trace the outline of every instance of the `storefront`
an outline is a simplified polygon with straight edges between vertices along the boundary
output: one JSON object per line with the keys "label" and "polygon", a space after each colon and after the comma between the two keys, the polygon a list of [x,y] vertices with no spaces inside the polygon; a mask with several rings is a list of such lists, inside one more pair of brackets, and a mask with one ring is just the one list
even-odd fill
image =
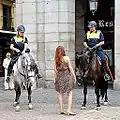
{"label": "storefront", "polygon": [[17,33],[13,32],[12,32],[0,30],[0,77],[3,77],[4,75],[4,70],[2,65],[3,63],[3,61],[7,52],[10,52],[9,45],[10,47],[10,41],[12,37]]}

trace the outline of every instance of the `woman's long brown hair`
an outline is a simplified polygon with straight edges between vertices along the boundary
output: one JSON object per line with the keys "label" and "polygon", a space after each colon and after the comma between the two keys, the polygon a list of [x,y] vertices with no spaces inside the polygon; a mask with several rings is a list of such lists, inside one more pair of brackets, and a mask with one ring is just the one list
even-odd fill
{"label": "woman's long brown hair", "polygon": [[55,54],[55,62],[56,66],[59,66],[63,61],[63,56],[65,56],[66,55],[65,50],[66,49],[62,46],[58,46],[56,49]]}

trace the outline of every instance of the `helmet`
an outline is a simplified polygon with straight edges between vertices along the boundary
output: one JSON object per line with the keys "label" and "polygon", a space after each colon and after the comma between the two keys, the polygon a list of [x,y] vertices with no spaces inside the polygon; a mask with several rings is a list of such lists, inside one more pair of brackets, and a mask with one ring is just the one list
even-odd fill
{"label": "helmet", "polygon": [[97,27],[97,23],[95,21],[91,21],[88,23],[88,27]]}
{"label": "helmet", "polygon": [[21,32],[25,32],[25,27],[23,25],[19,25],[17,28],[17,31]]}

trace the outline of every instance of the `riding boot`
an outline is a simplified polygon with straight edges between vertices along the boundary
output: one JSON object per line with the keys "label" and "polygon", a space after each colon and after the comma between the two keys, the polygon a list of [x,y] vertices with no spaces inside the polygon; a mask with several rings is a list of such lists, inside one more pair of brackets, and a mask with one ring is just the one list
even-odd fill
{"label": "riding boot", "polygon": [[102,61],[102,70],[103,68],[104,77],[105,81],[111,80],[110,79],[110,75],[108,73],[107,75],[108,71],[106,61]]}
{"label": "riding boot", "polygon": [[102,65],[101,66],[104,73],[108,72],[107,71],[106,61],[102,61]]}
{"label": "riding boot", "polygon": [[8,71],[6,81],[8,82],[10,80],[10,76],[12,72],[13,66],[14,63],[12,62],[11,61],[8,67]]}
{"label": "riding boot", "polygon": [[17,60],[18,60],[19,56],[20,55],[17,55],[12,58],[8,67],[7,80],[6,78],[7,83],[10,79],[10,76],[13,71],[13,67]]}

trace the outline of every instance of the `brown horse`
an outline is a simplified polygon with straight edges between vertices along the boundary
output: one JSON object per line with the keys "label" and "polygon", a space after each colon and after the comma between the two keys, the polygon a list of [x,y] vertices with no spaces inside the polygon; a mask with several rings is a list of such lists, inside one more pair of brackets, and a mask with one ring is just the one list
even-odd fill
{"label": "brown horse", "polygon": [[[77,54],[77,59],[81,80],[83,80],[84,89],[83,90],[84,96],[84,100],[82,106],[82,108],[86,106],[86,101],[87,89],[88,81],[90,81],[91,80],[94,84],[95,88],[95,92],[96,96],[97,107],[100,107],[100,95],[102,98],[102,100],[105,96],[105,100],[104,103],[107,103],[108,101],[107,91],[108,87],[108,80],[105,80],[104,77],[105,73],[104,73],[99,60],[98,59],[97,54],[96,56],[96,51],[92,51],[85,49],[84,49],[81,54]],[[106,64],[109,65],[109,60],[107,56],[106,59]]]}

